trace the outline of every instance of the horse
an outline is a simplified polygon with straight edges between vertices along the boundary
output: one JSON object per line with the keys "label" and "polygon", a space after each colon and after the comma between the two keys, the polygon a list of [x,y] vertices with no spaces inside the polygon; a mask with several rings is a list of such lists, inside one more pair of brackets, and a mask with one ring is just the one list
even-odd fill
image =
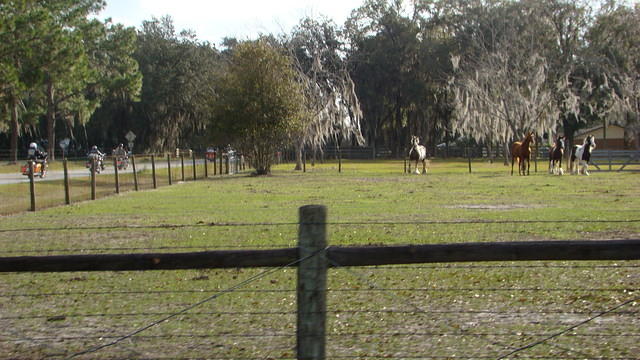
{"label": "horse", "polygon": [[563,175],[564,173],[562,166],[562,161],[564,154],[565,144],[566,138],[563,136],[561,136],[556,139],[554,146],[550,149],[549,154],[549,174]]}
{"label": "horse", "polygon": [[519,175],[529,175],[531,151],[530,145],[533,141],[533,133],[529,132],[525,137],[523,141],[513,142],[511,149],[512,160],[511,161],[511,175],[513,175],[513,166],[516,158],[518,159],[519,169]]}
{"label": "horse", "polygon": [[[592,152],[596,147],[595,138],[592,134],[584,138],[583,145],[575,145],[572,150],[571,157],[570,168],[573,175],[582,173],[587,176],[589,175],[588,168],[588,163],[590,159]],[[577,159],[578,161],[574,169],[574,163]]]}
{"label": "horse", "polygon": [[427,151],[425,146],[419,144],[419,138],[416,136],[412,136],[411,139],[412,146],[409,152],[409,172],[411,172],[411,161],[415,161],[415,173],[420,175],[420,171],[418,169],[418,162],[421,161],[422,163],[422,174],[426,174],[427,170],[426,167]]}

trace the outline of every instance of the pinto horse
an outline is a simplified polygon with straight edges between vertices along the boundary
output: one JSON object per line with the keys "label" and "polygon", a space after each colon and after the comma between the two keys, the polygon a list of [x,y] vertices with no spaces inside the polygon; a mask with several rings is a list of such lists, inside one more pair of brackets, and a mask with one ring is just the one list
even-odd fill
{"label": "pinto horse", "polygon": [[412,146],[409,152],[409,172],[411,172],[410,168],[411,166],[411,161],[415,161],[415,173],[420,175],[420,171],[418,169],[418,162],[421,161],[422,163],[422,174],[426,174],[427,171],[426,166],[427,152],[425,146],[419,144],[419,138],[416,136],[412,136],[411,140]]}
{"label": "pinto horse", "polygon": [[[590,159],[592,151],[596,148],[595,138],[592,134],[584,138],[583,145],[575,145],[572,150],[571,157],[570,168],[573,175],[581,173],[588,176],[589,175],[588,168],[588,163]],[[574,167],[574,163],[578,160],[578,164],[575,164],[575,170]]]}
{"label": "pinto horse", "polygon": [[563,175],[564,173],[562,166],[562,161],[564,154],[565,145],[566,139],[564,136],[561,136],[556,139],[554,146],[550,149],[549,154],[549,174]]}
{"label": "pinto horse", "polygon": [[518,141],[513,143],[511,149],[512,160],[511,161],[511,175],[513,175],[513,166],[516,159],[518,159],[519,171],[519,175],[529,175],[530,162],[531,152],[531,148],[530,146],[533,141],[533,133],[529,132],[525,137],[523,141]]}

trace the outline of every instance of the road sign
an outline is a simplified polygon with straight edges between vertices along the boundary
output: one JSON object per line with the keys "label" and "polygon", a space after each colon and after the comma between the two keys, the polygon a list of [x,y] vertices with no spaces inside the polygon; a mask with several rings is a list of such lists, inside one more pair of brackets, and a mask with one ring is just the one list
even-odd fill
{"label": "road sign", "polygon": [[59,142],[59,146],[64,150],[66,150],[68,147],[70,143],[70,139],[68,138],[64,138]]}
{"label": "road sign", "polygon": [[131,131],[129,131],[125,136],[125,137],[128,141],[130,143],[134,142],[136,135]]}

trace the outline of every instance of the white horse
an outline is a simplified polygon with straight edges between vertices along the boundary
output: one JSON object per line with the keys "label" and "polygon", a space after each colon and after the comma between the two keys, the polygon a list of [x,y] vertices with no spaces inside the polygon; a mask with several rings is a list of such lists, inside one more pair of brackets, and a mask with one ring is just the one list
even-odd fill
{"label": "white horse", "polygon": [[[588,168],[588,163],[590,159],[592,152],[596,147],[595,138],[593,135],[588,135],[584,140],[583,145],[575,145],[573,148],[571,153],[570,168],[572,174],[579,174],[581,173],[588,176],[589,175]],[[576,159],[578,161],[576,164]]]}
{"label": "white horse", "polygon": [[415,173],[420,175],[420,171],[418,169],[418,161],[422,161],[422,174],[426,174],[427,170],[426,167],[427,151],[425,146],[419,144],[419,138],[413,135],[411,139],[412,147],[409,152],[409,172],[411,172],[411,161],[415,161]]}

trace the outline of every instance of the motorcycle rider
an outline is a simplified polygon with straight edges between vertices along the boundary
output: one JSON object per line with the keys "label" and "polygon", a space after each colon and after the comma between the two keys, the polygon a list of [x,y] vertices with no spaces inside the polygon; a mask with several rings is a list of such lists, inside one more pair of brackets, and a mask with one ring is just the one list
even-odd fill
{"label": "motorcycle rider", "polygon": [[126,165],[128,160],[128,156],[127,152],[122,143],[121,143],[113,150],[113,154],[116,158],[117,163],[118,162],[122,162],[123,165],[119,168],[126,168]]}
{"label": "motorcycle rider", "polygon": [[88,154],[88,157],[90,160],[94,158],[98,161],[100,162],[100,166],[103,171],[105,169],[104,160],[104,158],[105,154],[101,152],[100,151],[96,145],[93,145],[91,149]]}
{"label": "motorcycle rider", "polygon": [[47,162],[47,158],[48,154],[45,152],[40,150],[36,142],[30,142],[29,148],[27,152],[27,159],[41,164],[41,177],[45,177],[44,176],[46,170]]}

